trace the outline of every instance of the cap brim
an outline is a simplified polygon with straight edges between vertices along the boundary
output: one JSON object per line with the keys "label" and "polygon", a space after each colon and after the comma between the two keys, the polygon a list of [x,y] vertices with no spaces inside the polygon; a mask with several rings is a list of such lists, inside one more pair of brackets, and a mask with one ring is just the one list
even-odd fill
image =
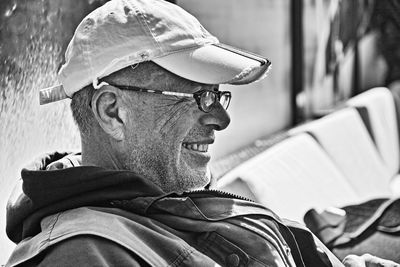
{"label": "cap brim", "polygon": [[225,45],[221,44],[212,44],[193,49],[194,50],[187,50],[154,59],[152,61],[173,73],[186,79],[201,83],[210,84],[247,84],[264,78],[271,64],[269,60],[260,56]]}

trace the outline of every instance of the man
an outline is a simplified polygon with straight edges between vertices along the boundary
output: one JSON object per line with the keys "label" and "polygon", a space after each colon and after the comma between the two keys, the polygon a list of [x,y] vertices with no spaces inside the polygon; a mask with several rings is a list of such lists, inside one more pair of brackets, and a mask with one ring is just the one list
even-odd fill
{"label": "man", "polygon": [[22,171],[22,181],[9,201],[7,219],[7,234],[18,245],[6,266],[217,266],[343,266],[328,250],[303,227],[290,223],[285,224],[272,212],[258,204],[222,192],[202,190],[210,181],[207,165],[209,159],[208,146],[214,142],[214,131],[225,129],[231,121],[226,111],[231,97],[231,93],[219,91],[218,84],[246,84],[264,77],[270,63],[264,58],[222,45],[200,25],[196,19],[178,7],[161,0],[113,0],[88,15],[78,27],[66,53],[66,62],[59,72],[60,85],[42,91],[42,102],[48,102],[65,97],[72,97],[71,108],[82,137],[82,154],[56,153],[46,155]]}

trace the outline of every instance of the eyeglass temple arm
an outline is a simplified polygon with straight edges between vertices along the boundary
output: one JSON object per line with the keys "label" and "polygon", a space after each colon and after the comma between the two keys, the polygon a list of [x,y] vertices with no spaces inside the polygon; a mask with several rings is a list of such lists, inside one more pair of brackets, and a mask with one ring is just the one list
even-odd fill
{"label": "eyeglass temple arm", "polygon": [[148,89],[137,87],[131,86],[127,86],[117,85],[110,83],[102,81],[100,84],[100,86],[104,85],[108,85],[129,90],[142,92],[146,92],[159,94],[175,96],[184,97],[193,97],[194,94],[190,93],[183,93],[167,91],[159,90]]}

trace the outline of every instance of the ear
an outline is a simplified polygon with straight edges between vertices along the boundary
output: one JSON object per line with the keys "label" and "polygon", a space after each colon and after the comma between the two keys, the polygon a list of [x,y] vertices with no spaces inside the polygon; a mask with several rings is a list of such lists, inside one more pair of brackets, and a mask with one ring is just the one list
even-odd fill
{"label": "ear", "polygon": [[92,110],[94,114],[96,119],[101,127],[109,136],[117,141],[122,141],[125,137],[125,129],[127,120],[127,113],[123,105],[122,97],[118,89],[111,86],[106,85],[97,90],[93,96],[91,102],[92,106]]}

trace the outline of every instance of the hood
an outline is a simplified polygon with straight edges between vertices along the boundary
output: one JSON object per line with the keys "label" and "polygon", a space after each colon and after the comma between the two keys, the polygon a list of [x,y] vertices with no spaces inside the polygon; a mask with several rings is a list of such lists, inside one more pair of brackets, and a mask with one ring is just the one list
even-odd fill
{"label": "hood", "polygon": [[93,166],[80,166],[80,154],[64,152],[66,153],[53,152],[40,157],[21,171],[21,178],[15,187],[7,205],[7,220],[6,231],[9,238],[16,243],[27,237],[32,236],[40,232],[40,222],[42,218],[58,212],[83,206],[109,206],[111,200],[119,200],[130,199],[143,196],[159,196],[165,193],[160,188],[151,182],[130,171],[109,170]]}

